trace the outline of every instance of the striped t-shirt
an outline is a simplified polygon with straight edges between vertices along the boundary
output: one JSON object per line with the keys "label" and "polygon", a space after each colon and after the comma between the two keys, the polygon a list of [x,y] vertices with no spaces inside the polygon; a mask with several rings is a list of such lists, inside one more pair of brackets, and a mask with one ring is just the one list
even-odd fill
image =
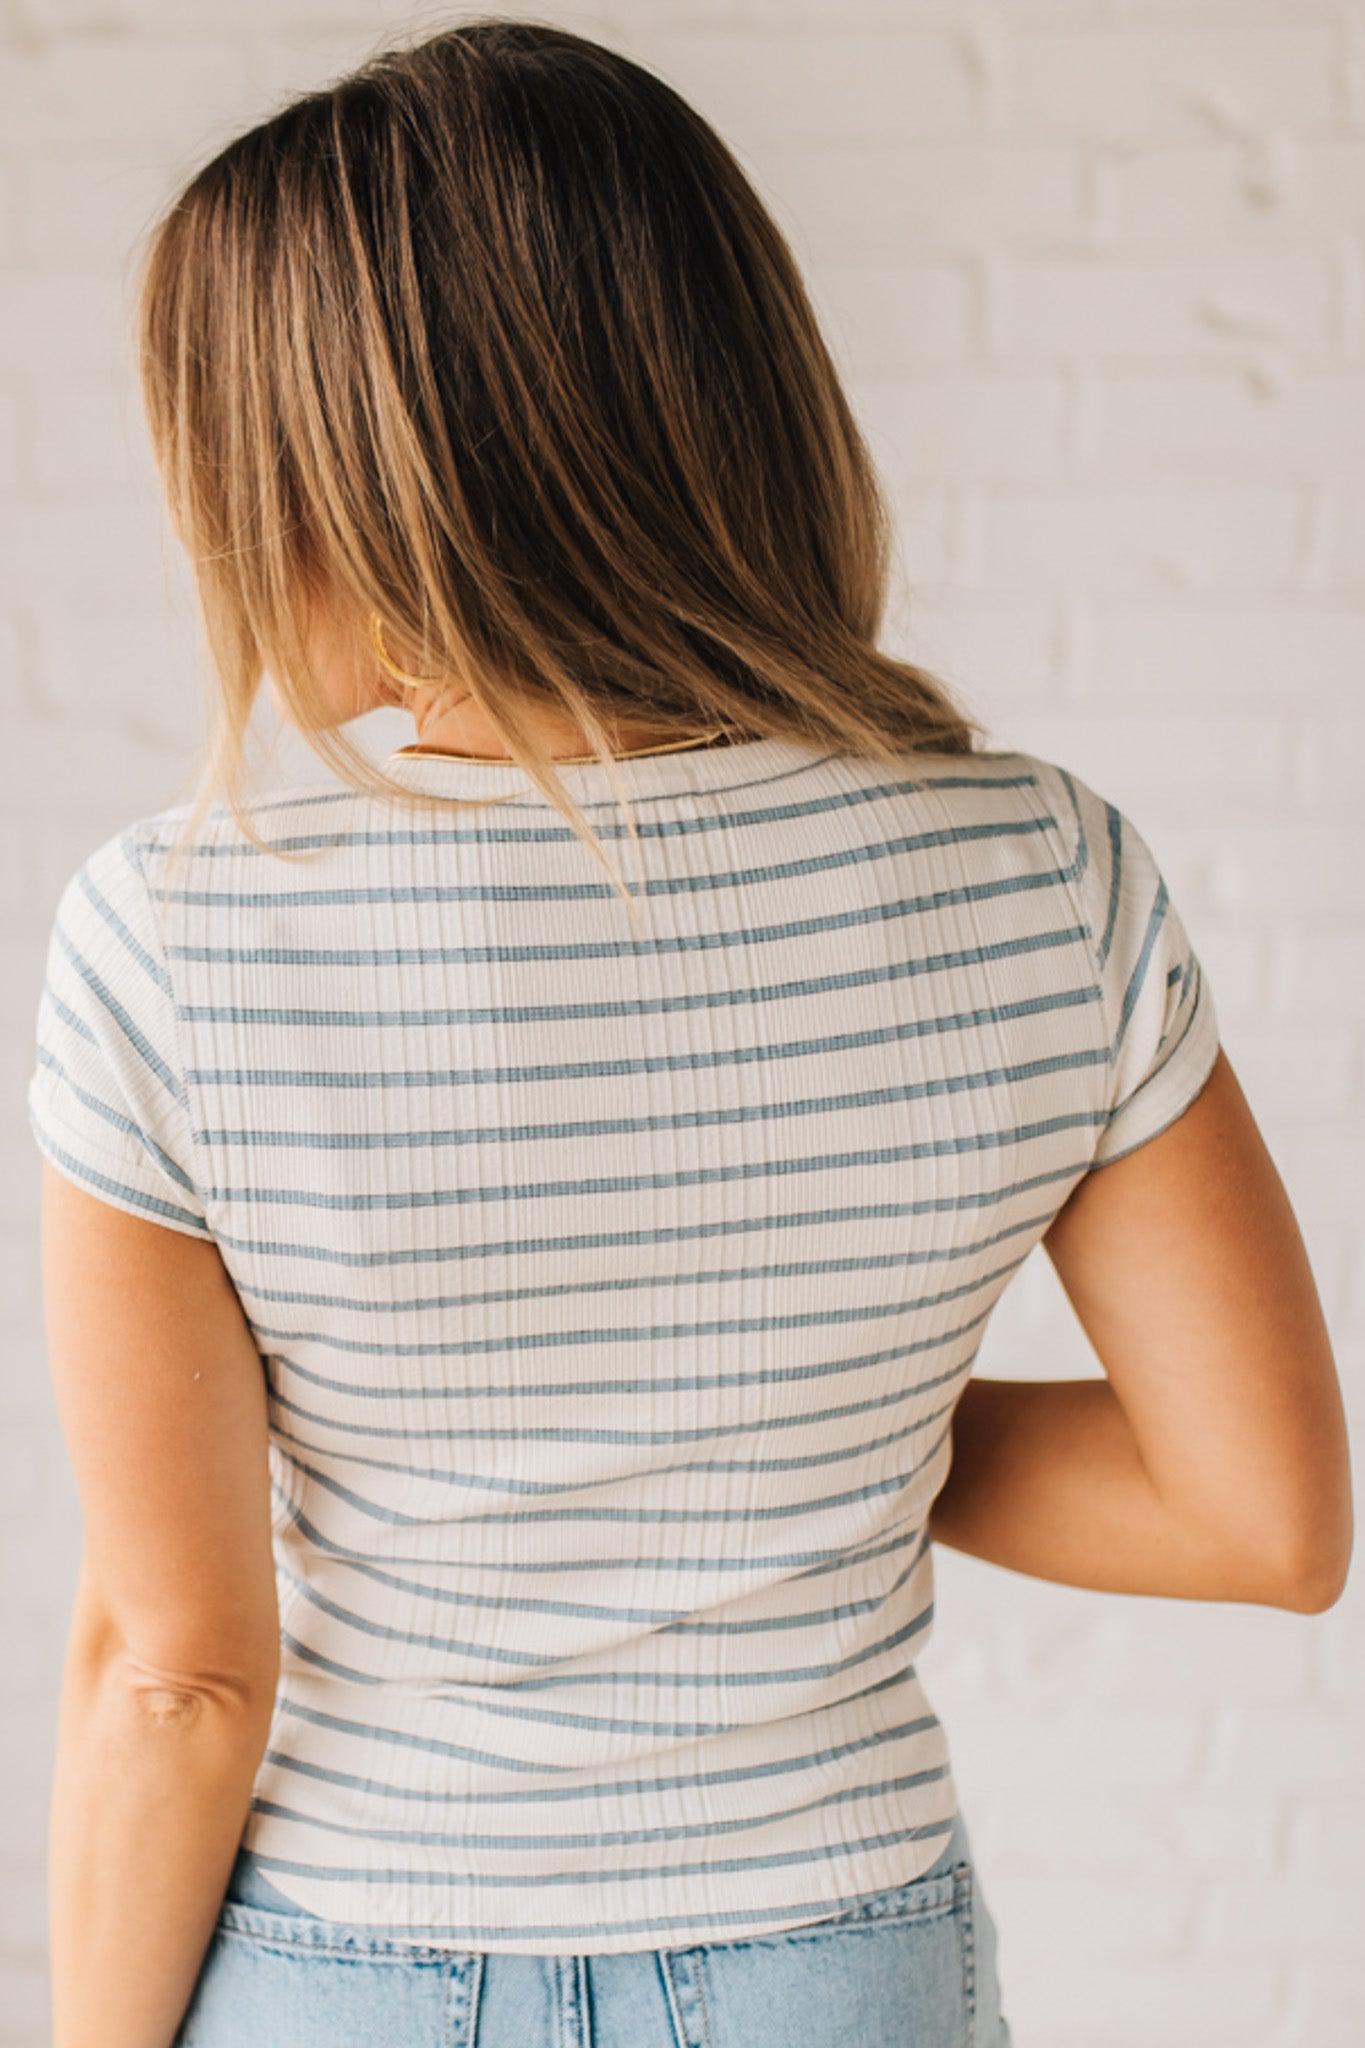
{"label": "striped t-shirt", "polygon": [[1126,816],[1067,769],[1024,752],[905,755],[901,766],[767,739],[620,761],[642,838],[633,850],[600,763],[562,770],[639,897],[636,921],[589,850],[516,765],[398,752],[385,765],[412,788],[507,799],[475,812],[424,815],[332,781],[252,799],[271,843],[322,850],[303,867],[261,854],[219,806],[176,871],[165,866],[183,807],[136,822],[91,853],[59,899],[28,1101],[37,1142],[57,1167],[113,1204],[217,1243],[255,1335],[268,1385],[283,1670],[244,1840],[273,1887],[309,1912],[413,1940],[488,1950],[571,1953],[671,1947],[780,1932],[921,1874],[943,1850],[956,1804],[945,1735],[916,1673],[934,1617],[928,1510],[949,1468],[951,1419],[996,1302],[1081,1177],[1159,1133],[1199,1092],[1218,1050],[1211,992],[1149,848]]}

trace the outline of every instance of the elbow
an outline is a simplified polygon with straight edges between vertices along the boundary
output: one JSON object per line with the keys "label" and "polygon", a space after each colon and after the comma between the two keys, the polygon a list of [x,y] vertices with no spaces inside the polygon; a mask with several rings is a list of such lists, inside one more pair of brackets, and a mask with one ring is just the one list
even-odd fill
{"label": "elbow", "polygon": [[[1348,1582],[1354,1542],[1354,1512],[1349,1462],[1342,1449],[1334,1470],[1321,1465],[1299,1476],[1293,1490],[1283,1490],[1278,1499],[1262,1488],[1259,1506],[1262,1539],[1254,1600],[1298,1613],[1319,1614],[1330,1610],[1340,1599]],[[1275,1531],[1275,1542],[1267,1546],[1265,1532]]]}
{"label": "elbow", "polygon": [[1349,1574],[1349,1563],[1343,1563],[1329,1570],[1301,1574],[1286,1587],[1282,1587],[1273,1603],[1287,1610],[1305,1614],[1319,1614],[1330,1610],[1339,1600],[1345,1588]]}
{"label": "elbow", "polygon": [[253,1734],[272,1712],[278,1668],[267,1659],[234,1663],[167,1658],[150,1658],[125,1645],[116,1659],[115,1683],[134,1707],[138,1718],[147,1728],[167,1733],[188,1732],[207,1723],[219,1727],[238,1727]]}
{"label": "elbow", "polygon": [[1267,1597],[1268,1603],[1297,1613],[1318,1614],[1330,1610],[1340,1599],[1348,1583],[1353,1544],[1348,1515],[1348,1528],[1334,1542],[1298,1552],[1287,1567],[1280,1570]]}

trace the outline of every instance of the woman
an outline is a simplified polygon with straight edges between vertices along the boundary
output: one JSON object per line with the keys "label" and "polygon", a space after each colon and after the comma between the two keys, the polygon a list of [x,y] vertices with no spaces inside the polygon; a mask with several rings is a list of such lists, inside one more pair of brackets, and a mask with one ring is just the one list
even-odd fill
{"label": "woman", "polygon": [[[616,54],[554,27],[471,21],[289,104],[194,175],[152,235],[138,304],[146,407],[177,530],[194,559],[222,705],[199,798],[128,826],[81,864],[56,910],[29,1102],[44,1165],[45,1284],[52,1369],[87,1523],[51,1814],[55,2048],[460,2044],[460,2048],[1007,2047],[994,1940],[938,1721],[915,1672],[931,1627],[933,1538],[1019,1571],[1079,1586],[1320,1610],[1338,1595],[1351,1541],[1343,1425],[1331,1350],[1294,1218],[1219,1043],[1212,994],[1147,843],[1116,807],[1059,764],[991,749],[933,676],[877,650],[889,530],[874,476],[787,249],[729,153],[667,86]],[[969,1378],[995,1300],[1042,1241],[1107,1369],[1082,1384]],[[262,674],[335,779],[248,800],[238,771]],[[412,710],[415,739],[377,765],[343,728],[383,702]]]}

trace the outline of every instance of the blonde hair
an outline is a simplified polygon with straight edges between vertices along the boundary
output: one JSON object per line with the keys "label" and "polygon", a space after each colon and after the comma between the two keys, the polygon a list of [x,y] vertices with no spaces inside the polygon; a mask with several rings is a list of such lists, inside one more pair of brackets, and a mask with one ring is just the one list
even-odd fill
{"label": "blonde hair", "polygon": [[[383,49],[340,80],[295,98],[199,168],[152,226],[139,278],[136,338],[145,410],[174,525],[191,556],[217,689],[208,757],[185,837],[222,793],[249,843],[280,858],[243,809],[244,746],[253,703],[267,669],[294,724],[344,783],[426,810],[486,802],[404,789],[339,732],[304,643],[317,604],[357,629],[378,612],[390,647],[419,648],[418,672],[457,681],[528,776],[622,885],[532,729],[537,715],[568,716],[589,738],[624,801],[603,721],[648,722],[664,740],[708,728],[899,760],[908,748],[967,754],[984,734],[933,675],[874,646],[884,607],[893,527],[880,485],[789,249],[732,153],[670,86],[620,53],[549,23],[480,15],[408,47]],[[376,665],[375,703],[392,699]]]}

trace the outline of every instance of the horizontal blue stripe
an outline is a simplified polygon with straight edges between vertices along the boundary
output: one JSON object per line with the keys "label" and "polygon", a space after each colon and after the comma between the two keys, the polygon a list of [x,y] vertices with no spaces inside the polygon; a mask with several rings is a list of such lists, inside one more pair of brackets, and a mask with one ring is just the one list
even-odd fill
{"label": "horizontal blue stripe", "polygon": [[699,1109],[484,1126],[470,1125],[404,1130],[306,1130],[253,1127],[210,1128],[198,1133],[203,1142],[226,1147],[308,1151],[420,1150],[431,1148],[558,1141],[612,1135],[630,1135],[837,1114],[940,1098],[958,1093],[1030,1081],[1058,1071],[1108,1063],[1104,1047],[1056,1054],[1015,1064],[837,1093],[740,1104],[722,1103]]}
{"label": "horizontal blue stripe", "polygon": [[[589,1479],[576,1476],[571,1480],[534,1480],[382,1459],[302,1439],[276,1426],[277,1440],[317,1457],[337,1460],[366,1469],[395,1473],[404,1479],[526,1497],[551,1496],[564,1492],[567,1483],[577,1493],[646,1480],[652,1488],[662,1479],[682,1472],[767,1473],[803,1470],[865,1458],[924,1429],[955,1406],[956,1399],[897,1429],[853,1444],[787,1458],[692,1459],[625,1473],[612,1473]],[[782,1418],[789,1425],[811,1426],[809,1416]],[[536,1431],[536,1444],[553,1442],[557,1433]],[[905,1391],[916,1395],[923,1390],[917,1387]]]}
{"label": "horizontal blue stripe", "polygon": [[[551,1282],[429,1296],[328,1295],[243,1282],[242,1293],[251,1303],[266,1302],[284,1306],[330,1308],[360,1315],[416,1315],[449,1309],[603,1294],[621,1295],[629,1292],[717,1284],[735,1285],[768,1279],[790,1280],[819,1275],[896,1270],[922,1264],[952,1262],[975,1257],[1023,1230],[1043,1230],[1052,1218],[1050,1212],[1022,1219],[1008,1228],[956,1244],[909,1248],[883,1253],[775,1261],[731,1267],[708,1267],[603,1276],[581,1281]],[[603,1431],[586,1433],[581,1440],[622,1441],[645,1439]],[[466,1255],[478,1247],[460,1247]]]}
{"label": "horizontal blue stripe", "polygon": [[268,1344],[307,1344],[352,1355],[388,1358],[476,1356],[502,1352],[627,1343],[674,1341],[681,1338],[825,1326],[875,1320],[959,1301],[1010,1277],[1028,1252],[951,1287],[885,1302],[841,1304],[777,1317],[770,1315],[717,1318],[687,1322],[582,1326],[566,1323],[549,1330],[514,1333],[504,1331],[489,1337],[407,1343],[342,1338],[328,1330],[279,1329],[249,1318],[255,1339]]}
{"label": "horizontal blue stripe", "polygon": [[[823,1843],[797,1850],[662,1866],[639,1865],[606,1870],[575,1868],[545,1872],[514,1874],[479,1871],[479,1888],[593,1884],[616,1885],[722,1871],[755,1871],[810,1864],[892,1846],[908,1838],[946,1832],[951,1823],[937,1824],[856,1838],[837,1844]],[[264,1868],[322,1881],[440,1886],[470,1882],[464,1871],[379,1868],[327,1867],[290,1861],[256,1852],[256,1861]]]}
{"label": "horizontal blue stripe", "polygon": [[[573,1397],[701,1391],[726,1386],[767,1386],[837,1375],[894,1362],[898,1364],[926,1350],[938,1350],[986,1324],[995,1305],[993,1300],[976,1316],[932,1336],[857,1354],[790,1366],[772,1366],[749,1371],[590,1380],[498,1383],[421,1386],[402,1384],[402,1400],[463,1400],[488,1398]],[[305,1367],[283,1352],[271,1352],[267,1364],[278,1363],[308,1384],[356,1397],[393,1401],[398,1390],[393,1383],[372,1385],[333,1380]],[[802,1317],[783,1318],[783,1327],[800,1327]],[[499,1351],[504,1346],[486,1344],[479,1349]],[[562,1337],[563,1332],[548,1332],[547,1338]],[[964,1367],[950,1368],[945,1379]],[[921,1389],[936,1382],[920,1380]],[[590,1334],[581,1341],[592,1343]]]}
{"label": "horizontal blue stripe", "polygon": [[[834,1661],[780,1668],[663,1672],[629,1666],[600,1672],[562,1671],[507,1682],[452,1677],[423,1680],[424,1689],[440,1684],[440,1696],[482,1710],[501,1712],[505,1703],[535,1692],[598,1686],[612,1695],[651,1687],[718,1689],[756,1685],[796,1684],[834,1676],[877,1658],[929,1627],[934,1609],[931,1600],[908,1622],[880,1640]],[[295,1581],[311,1605],[377,1641],[398,1641],[408,1646],[432,1648],[449,1656],[465,1655],[501,1665],[536,1670],[571,1659],[500,1650],[490,1645],[391,1631],[375,1623],[365,1625],[302,1581]],[[295,1656],[351,1685],[393,1687],[390,1675],[366,1672],[326,1656],[286,1629],[281,1639]],[[639,1722],[604,1722],[599,1717],[591,1724],[636,1729]],[[500,1686],[499,1692],[478,1691],[479,1686]]]}
{"label": "horizontal blue stripe", "polygon": [[[842,1223],[883,1221],[996,1207],[1064,1180],[1074,1184],[1087,1171],[1089,1157],[1079,1156],[1074,1160],[989,1188],[903,1201],[837,1205],[807,1211],[770,1211],[756,1217],[736,1217],[637,1229],[608,1229],[494,1240],[468,1240],[424,1246],[389,1246],[372,1250],[241,1235],[216,1222],[215,1236],[219,1244],[242,1255],[330,1264],[356,1271],[567,1251],[608,1249],[643,1244],[685,1243],[716,1237],[831,1226]],[[1036,1217],[1017,1220],[982,1243],[1000,1242],[1037,1226]]]}
{"label": "horizontal blue stripe", "polygon": [[[442,1695],[450,1705],[495,1718],[567,1729],[589,1729],[599,1735],[660,1735],[672,1744],[680,1739],[735,1734],[735,1723],[730,1720],[680,1720],[674,1714],[665,1720],[641,1720],[618,1714],[594,1714],[548,1706],[521,1706],[519,1697],[530,1689],[524,1680],[514,1688],[490,1684],[480,1691],[473,1680],[451,1681]],[[282,1627],[279,1644],[292,1658],[351,1687],[369,1691],[384,1683],[327,1659]],[[933,1602],[875,1654],[885,1655],[901,1641],[927,1631],[933,1620]],[[804,1712],[818,1712],[838,1702],[807,1703]],[[895,1667],[905,1676],[905,1667]]]}
{"label": "horizontal blue stripe", "polygon": [[[913,1512],[885,1523],[875,1538],[830,1550],[725,1558],[652,1556],[646,1561],[637,1556],[594,1559],[561,1558],[550,1563],[509,1559],[500,1565],[452,1566],[453,1570],[508,1571],[523,1579],[547,1571],[603,1575],[626,1570],[636,1577],[645,1569],[656,1573],[741,1571],[761,1576],[778,1568],[793,1581],[853,1569],[911,1544],[916,1546],[913,1562],[929,1541],[927,1521],[913,1519]],[[499,1595],[479,1595],[466,1587],[438,1588],[379,1567],[368,1553],[358,1553],[329,1539],[300,1509],[290,1515],[301,1537],[331,1560],[374,1583],[391,1586],[406,1596],[461,1607],[576,1615],[613,1622],[636,1620],[648,1626],[673,1618],[676,1611],[610,1607],[599,1603]],[[440,1559],[390,1559],[393,1564],[408,1564],[418,1572],[440,1569]]]}
{"label": "horizontal blue stripe", "polygon": [[[542,1782],[533,1787],[454,1791],[435,1786],[428,1791],[367,1776],[362,1778],[268,1747],[264,1761],[303,1777],[397,1801],[429,1800],[434,1804],[457,1804],[463,1807],[529,1805],[536,1808],[553,1803],[637,1796],[646,1801],[675,1790],[699,1791],[713,1786],[741,1784],[809,1771],[890,1743],[940,1731],[938,1716],[931,1712],[797,1755],[696,1772],[549,1785]],[[904,1679],[899,1671],[870,1690],[877,1693]]]}
{"label": "horizontal blue stripe", "polygon": [[[579,1775],[580,1765],[547,1763],[534,1758],[498,1754],[439,1737],[421,1736],[375,1723],[362,1722],[308,1706],[282,1692],[276,1702],[278,1710],[303,1724],[325,1728],[335,1733],[406,1752],[483,1765],[541,1779]],[[826,1712],[830,1706],[852,1706],[906,1683],[914,1674],[914,1666],[902,1666],[835,1702],[826,1703],[819,1711]],[[530,1797],[543,1797],[543,1785]]]}
{"label": "horizontal blue stripe", "polygon": [[1021,1125],[900,1145],[737,1162],[715,1167],[522,1183],[476,1183],[455,1188],[330,1194],[307,1188],[278,1188],[259,1184],[249,1187],[220,1187],[209,1191],[208,1200],[315,1208],[330,1211],[389,1212],[486,1202],[630,1192],[647,1188],[672,1188],[877,1165],[1010,1147],[1072,1129],[1096,1127],[1105,1121],[1105,1110],[1090,1108]]}
{"label": "horizontal blue stripe", "polygon": [[[596,1506],[537,1509],[521,1507],[472,1513],[462,1509],[457,1518],[462,1528],[507,1523],[520,1527],[547,1522],[607,1522],[657,1526],[662,1524],[687,1525],[730,1522],[751,1523],[819,1513],[833,1507],[877,1498],[907,1485],[936,1454],[947,1434],[945,1430],[923,1460],[891,1478],[832,1495],[812,1497],[801,1502],[714,1509],[665,1509],[654,1505],[637,1508]],[[369,1500],[319,1468],[294,1457],[293,1468],[368,1517],[394,1527],[419,1527],[428,1525],[430,1516],[409,1516]]]}
{"label": "horizontal blue stripe", "polygon": [[[182,1013],[189,1021],[315,1025],[356,1028],[442,1024],[546,1022],[720,1009],[878,985],[1076,944],[1084,940],[1084,926],[1074,925],[968,948],[784,983],[677,994],[658,999],[612,998],[590,1003],[544,1003],[475,1008],[445,1006],[439,1009],[370,1011],[289,1007],[182,1005]],[[449,963],[539,964],[565,958],[625,958],[632,943],[649,959],[674,951],[746,947],[824,936],[943,907],[940,897],[966,900],[1052,884],[1056,874],[999,884],[862,907],[825,918],[794,919],[779,926],[677,935],[636,942],[611,940],[583,951],[561,946],[451,949]]]}
{"label": "horizontal blue stripe", "polygon": [[[958,1367],[928,1383],[909,1383],[862,1399],[808,1411],[779,1414],[742,1415],[727,1423],[660,1430],[599,1429],[569,1425],[536,1424],[536,1442],[644,1447],[709,1441],[736,1435],[764,1436],[773,1431],[809,1428],[862,1413],[872,1413],[917,1398],[930,1386],[958,1377]],[[370,1422],[338,1419],[303,1406],[272,1387],[269,1394],[272,1407],[338,1434],[374,1440],[408,1442],[481,1441],[524,1442],[525,1426],[387,1427]],[[345,1455],[339,1449],[294,1438],[323,1455]]]}
{"label": "horizontal blue stripe", "polygon": [[[814,1609],[746,1619],[707,1622],[684,1615],[662,1613],[657,1624],[648,1624],[651,1640],[689,1635],[737,1638],[838,1625],[885,1606],[920,1567],[929,1548],[926,1527],[909,1558],[889,1585],[859,1600],[845,1600]],[[566,1660],[562,1651],[546,1656],[535,1652],[511,1650],[449,1636],[389,1627],[323,1594],[304,1577],[277,1563],[277,1572],[295,1589],[303,1603],[336,1620],[358,1635],[453,1655],[466,1655],[511,1667],[543,1671]],[[638,1682],[674,1685],[748,1682],[743,1673],[731,1673],[721,1678],[696,1670],[684,1673],[643,1675]],[[518,1690],[533,1690],[545,1685],[617,1684],[624,1681],[621,1672],[573,1673],[532,1682],[518,1682]],[[827,1675],[844,1664],[811,1668],[807,1675]],[[381,1682],[372,1674],[360,1674],[358,1682]],[[636,1673],[629,1672],[629,1683],[636,1683]]]}
{"label": "horizontal blue stripe", "polygon": [[[216,910],[478,902],[544,902],[558,904],[609,900],[617,894],[610,882],[396,883],[381,887],[352,886],[289,890],[279,887],[266,891],[157,889],[160,901]],[[789,860],[727,870],[713,869],[648,878],[631,892],[646,899],[708,893],[805,880],[815,875],[931,849],[997,839],[1015,839],[1044,833],[1056,819],[1038,816],[935,829]],[[1041,877],[1009,878],[1014,887],[1038,887]],[[970,900],[975,890],[962,897],[953,891],[933,901]],[[639,943],[652,950],[651,942],[625,942],[630,949]]]}
{"label": "horizontal blue stripe", "polygon": [[[431,1588],[364,1563],[355,1567],[357,1576],[401,1590],[410,1605],[424,1599],[435,1605],[604,1620],[619,1628],[633,1626],[668,1635],[728,1637],[759,1633],[780,1633],[854,1618],[880,1605],[918,1569],[931,1544],[927,1521],[859,1553],[843,1552],[816,1567],[789,1574],[786,1583],[793,1585],[838,1571],[848,1573],[910,1544],[911,1554],[890,1586],[857,1600],[848,1599],[820,1608],[740,1620],[708,1620],[678,1608],[614,1607],[583,1601],[481,1596],[457,1588]],[[329,1603],[305,1578],[276,1562],[278,1575],[308,1592],[312,1603],[365,1634],[380,1626],[338,1602]],[[456,1647],[447,1637],[410,1636],[407,1631],[380,1629],[393,1639]],[[640,1572],[660,1569],[654,1560],[634,1560]],[[757,1570],[754,1560],[745,1559],[750,1570]],[[746,1596],[731,1593],[730,1601]]]}
{"label": "horizontal blue stripe", "polygon": [[412,1846],[458,1849],[523,1850],[529,1853],[564,1852],[686,1841],[750,1832],[799,1817],[944,1781],[948,1767],[940,1765],[860,1785],[840,1788],[816,1798],[737,1818],[648,1829],[610,1829],[558,1836],[370,1828],[361,1828],[320,1818],[268,1799],[252,1799],[251,1810],[357,1841],[368,1840]]}
{"label": "horizontal blue stripe", "polygon": [[1094,982],[1036,997],[863,1029],[732,1047],[710,1046],[678,1053],[462,1068],[426,1068],[406,1065],[389,1070],[246,1068],[195,1068],[187,1076],[194,1084],[251,1089],[277,1087],[364,1092],[374,1089],[421,1090],[583,1080],[695,1072],[795,1058],[834,1055],[878,1045],[899,1043],[1097,1003],[1100,991]]}

